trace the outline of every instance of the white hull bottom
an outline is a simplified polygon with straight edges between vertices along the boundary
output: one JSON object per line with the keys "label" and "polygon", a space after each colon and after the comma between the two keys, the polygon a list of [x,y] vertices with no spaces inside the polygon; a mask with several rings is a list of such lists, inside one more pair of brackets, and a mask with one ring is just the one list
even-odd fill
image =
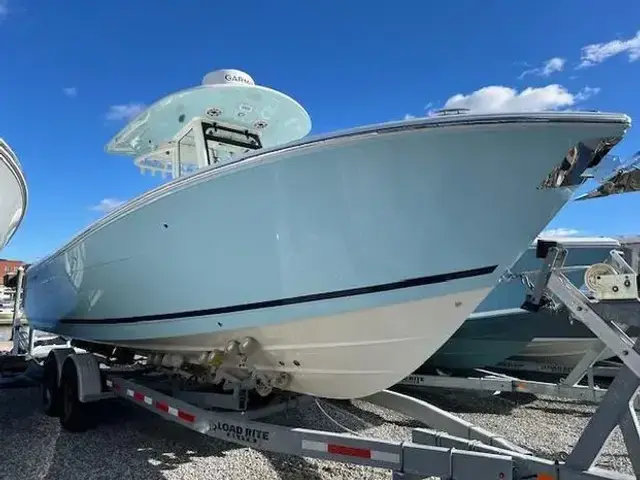
{"label": "white hull bottom", "polygon": [[598,346],[600,340],[594,337],[589,337],[585,338],[535,338],[526,346],[524,350],[514,357],[516,359],[526,361],[550,363],[571,368],[577,364],[587,351]]}
{"label": "white hull bottom", "polygon": [[247,366],[263,373],[286,372],[292,376],[286,390],[328,398],[347,399],[360,398],[385,389],[397,383],[412,372],[443,345],[463,323],[466,318],[492,288],[484,288],[475,290],[405,303],[336,315],[256,328],[249,328],[217,333],[150,340],[118,341],[118,346],[129,347],[135,350],[180,353],[190,357],[214,349],[223,349],[227,342],[252,337],[260,346],[259,350],[248,358]]}

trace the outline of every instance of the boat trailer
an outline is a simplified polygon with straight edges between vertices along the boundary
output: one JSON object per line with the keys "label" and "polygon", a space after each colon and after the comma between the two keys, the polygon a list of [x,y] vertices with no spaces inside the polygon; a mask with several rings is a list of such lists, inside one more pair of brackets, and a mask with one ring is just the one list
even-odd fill
{"label": "boat trailer", "polygon": [[[563,461],[541,458],[501,437],[480,428],[430,404],[403,393],[385,390],[362,400],[416,419],[432,428],[413,428],[411,439],[406,441],[389,441],[356,435],[287,427],[258,421],[264,417],[316,401],[305,395],[284,394],[257,408],[248,408],[248,392],[238,391],[225,394],[180,389],[171,379],[146,365],[108,365],[98,355],[63,345],[51,346],[42,367],[42,397],[45,414],[59,418],[64,429],[80,432],[98,425],[95,402],[116,398],[125,399],[168,420],[205,435],[255,449],[388,469],[396,480],[432,477],[466,479],[609,479],[640,479],[640,425],[632,403],[640,386],[640,339],[635,342],[624,332],[627,326],[640,327],[640,316],[628,316],[612,319],[597,306],[606,303],[615,311],[616,303],[638,302],[638,274],[616,250],[611,252],[612,261],[619,267],[617,273],[602,276],[606,301],[591,300],[575,287],[561,272],[567,250],[558,242],[539,242],[539,256],[546,260],[536,279],[533,291],[527,300],[529,309],[539,308],[545,294],[551,293],[559,300],[602,341],[602,345],[618,355],[622,363],[608,389],[599,391],[593,399],[600,404],[573,449]],[[582,370],[568,376],[563,386],[519,386],[517,379],[501,378],[491,380],[477,379],[481,389],[521,391],[544,394],[577,396],[579,376],[591,366],[599,352],[590,352],[592,356],[579,363]],[[621,429],[633,468],[634,476],[593,467],[611,432],[618,424]],[[14,312],[14,355],[23,356],[34,362],[42,359],[42,351],[36,356],[33,330],[24,331],[17,306]],[[23,274],[19,272],[16,305],[20,302]],[[441,386],[449,387],[445,376],[440,378]],[[587,399],[596,390],[581,392]],[[401,385],[411,384],[411,375]]]}

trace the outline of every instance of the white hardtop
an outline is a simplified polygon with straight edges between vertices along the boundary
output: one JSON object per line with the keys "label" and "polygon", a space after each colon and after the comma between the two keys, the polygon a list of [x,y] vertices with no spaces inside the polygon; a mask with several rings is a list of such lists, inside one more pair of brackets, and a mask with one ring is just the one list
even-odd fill
{"label": "white hardtop", "polygon": [[537,238],[536,238],[530,248],[535,248],[539,240],[561,243],[564,247],[571,248],[586,248],[609,247],[613,248],[620,247],[620,241],[616,238],[601,236],[572,236],[546,235],[542,234]]}
{"label": "white hardtop", "polygon": [[252,151],[281,145],[298,140],[308,134],[311,128],[311,120],[304,108],[289,96],[269,88],[256,85],[249,75],[238,70],[224,69],[210,72],[203,78],[202,85],[172,94],[156,102],[126,125],[106,146],[106,152],[131,156],[141,171],[160,172],[163,176],[169,174],[176,178],[211,165],[220,166],[235,160]]}

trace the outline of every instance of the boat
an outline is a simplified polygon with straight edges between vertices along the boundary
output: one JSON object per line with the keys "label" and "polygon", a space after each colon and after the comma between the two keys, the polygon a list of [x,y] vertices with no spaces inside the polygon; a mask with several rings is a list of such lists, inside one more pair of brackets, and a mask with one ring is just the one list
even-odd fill
{"label": "boat", "polygon": [[[0,137],[0,250],[2,250],[9,242],[20,225],[26,212],[27,202],[27,190],[26,181],[19,161],[16,155],[5,140]],[[5,272],[0,272],[0,276],[4,276]]]}
{"label": "boat", "polygon": [[[460,328],[418,371],[425,372],[436,370],[448,372],[463,371],[500,366],[506,361],[523,366],[527,362],[570,368],[576,365],[587,351],[598,346],[600,340],[580,321],[574,321],[566,308],[541,309],[534,313],[521,307],[528,293],[522,275],[528,275],[529,280],[536,280],[530,275],[543,267],[544,259],[536,258],[537,238],[510,269],[510,274],[498,285],[469,317]],[[637,253],[640,242],[636,237],[621,238],[599,237],[571,237],[543,236],[542,240],[559,242],[567,248],[564,275],[577,287],[582,287],[585,270],[590,266],[601,262],[607,258],[611,250],[624,251],[629,259],[633,251]]]}
{"label": "boat", "polygon": [[598,181],[598,186],[590,191],[577,196],[574,201],[581,201],[634,192],[640,191],[640,151],[638,151],[627,160],[622,161],[618,158],[613,163],[613,168],[604,175],[600,174]]}
{"label": "boat", "polygon": [[[525,370],[535,365],[542,365],[548,367],[560,369],[569,370],[575,366],[589,350],[596,349],[601,343],[599,339],[588,331],[583,333],[571,332],[575,334],[575,337],[566,336],[556,337],[535,337],[528,343],[524,347],[521,351],[507,359],[507,365],[516,364],[523,362],[519,367]],[[601,360],[607,360],[615,358],[615,354],[611,353],[608,355],[599,359]],[[584,327],[579,322],[575,322],[577,327]]]}
{"label": "boat", "polygon": [[311,118],[304,108],[288,95],[256,84],[248,74],[237,70],[218,70],[205,75],[202,84],[161,98],[129,123],[107,143],[106,152],[130,157],[141,170],[164,173],[173,179],[133,199],[89,226],[56,252],[30,265],[25,274],[24,310],[33,328],[65,336],[90,351],[127,352],[143,356],[150,365],[196,375],[211,374],[211,382],[226,389],[251,384],[261,396],[277,389],[336,399],[362,398],[399,382],[442,345],[487,295],[505,271],[568,200],[588,169],[593,169],[625,135],[631,119],[623,114],[548,112],[500,114],[458,113],[365,126],[332,133],[311,135]]}

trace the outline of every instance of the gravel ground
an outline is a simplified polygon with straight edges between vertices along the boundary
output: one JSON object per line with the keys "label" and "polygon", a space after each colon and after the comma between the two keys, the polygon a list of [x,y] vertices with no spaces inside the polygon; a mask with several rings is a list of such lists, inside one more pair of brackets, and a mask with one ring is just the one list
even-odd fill
{"label": "gravel ground", "polygon": [[[72,434],[61,431],[57,419],[51,419],[40,413],[38,388],[0,390],[0,436],[2,443],[0,462],[0,478],[13,480],[40,479],[90,480],[97,479],[139,480],[182,479],[303,479],[307,480],[363,478],[372,479],[390,478],[390,473],[383,470],[256,451],[206,437],[165,421],[142,409],[121,401],[106,401],[102,407],[102,421],[98,428],[83,434]],[[593,406],[574,401],[521,397],[519,405],[508,399],[469,392],[429,394],[425,399],[477,425],[495,432],[548,458],[555,458],[560,452],[569,451],[594,410]],[[337,422],[361,434],[394,440],[409,439],[410,428],[422,426],[418,422],[363,402],[321,403]],[[271,418],[274,423],[333,431],[340,431],[313,405]],[[631,467],[621,435],[615,430],[600,460],[601,466],[631,473]]]}

